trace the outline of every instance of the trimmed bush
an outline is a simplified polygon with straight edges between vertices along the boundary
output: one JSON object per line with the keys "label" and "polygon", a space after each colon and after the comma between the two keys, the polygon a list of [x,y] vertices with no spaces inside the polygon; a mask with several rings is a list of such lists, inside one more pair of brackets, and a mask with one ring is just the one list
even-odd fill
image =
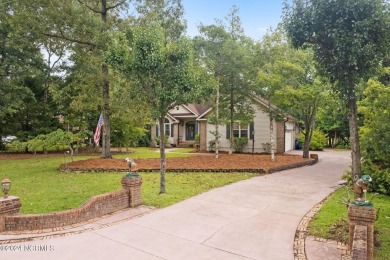
{"label": "trimmed bush", "polygon": [[240,153],[243,152],[244,148],[248,142],[248,138],[244,137],[238,138],[240,137],[237,137],[233,138],[233,148],[236,153]]}

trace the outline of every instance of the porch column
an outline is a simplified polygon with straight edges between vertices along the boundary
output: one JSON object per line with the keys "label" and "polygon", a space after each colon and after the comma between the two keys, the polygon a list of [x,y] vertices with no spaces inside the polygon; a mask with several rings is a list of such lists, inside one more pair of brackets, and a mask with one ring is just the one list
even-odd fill
{"label": "porch column", "polygon": [[197,121],[199,122],[199,126],[200,144],[199,143],[200,147],[199,146],[200,151],[206,151],[207,149],[207,131],[206,127],[207,121]]}

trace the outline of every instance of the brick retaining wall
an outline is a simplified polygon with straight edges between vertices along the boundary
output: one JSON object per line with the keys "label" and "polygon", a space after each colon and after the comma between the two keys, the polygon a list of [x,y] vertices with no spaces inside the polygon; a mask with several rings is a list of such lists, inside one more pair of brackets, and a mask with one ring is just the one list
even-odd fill
{"label": "brick retaining wall", "polygon": [[349,225],[349,243],[350,249],[352,253],[352,260],[358,260],[362,259],[373,260],[374,258],[374,223],[376,219],[376,210],[372,207],[358,206],[350,204],[348,209]]}
{"label": "brick retaining wall", "polygon": [[352,249],[352,259],[355,260],[364,260],[368,259],[367,244],[367,226],[357,225],[355,227],[353,240]]}
{"label": "brick retaining wall", "polygon": [[[135,207],[141,204],[141,193],[142,177],[131,177],[133,178],[122,177],[122,185],[124,181],[128,184],[123,190],[99,195],[93,197],[86,202],[79,208],[56,212],[51,213],[33,214],[23,214],[19,215],[20,201],[19,197],[11,197],[7,199],[0,200],[0,231],[12,231],[35,230],[40,230],[67,226],[86,221],[120,210],[130,207]],[[10,208],[14,204],[14,211]]]}
{"label": "brick retaining wall", "polygon": [[29,214],[5,216],[5,230],[8,231],[34,230],[38,230],[50,228],[67,226],[92,219],[110,213],[129,207],[129,198],[128,191],[124,190],[95,196],[90,199],[80,207],[76,209],[72,209],[58,212],[41,214]]}

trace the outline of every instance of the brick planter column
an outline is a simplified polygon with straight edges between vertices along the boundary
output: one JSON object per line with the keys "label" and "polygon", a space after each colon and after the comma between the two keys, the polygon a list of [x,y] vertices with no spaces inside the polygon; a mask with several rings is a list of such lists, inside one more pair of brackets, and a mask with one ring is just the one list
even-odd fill
{"label": "brick planter column", "polygon": [[128,175],[123,176],[121,182],[123,188],[129,192],[129,207],[134,207],[138,206],[142,204],[141,191],[142,179],[139,175],[130,174],[130,176]]}
{"label": "brick planter column", "polygon": [[0,199],[0,232],[2,232],[6,230],[5,221],[5,216],[14,215],[20,214],[19,213],[19,211],[22,205],[20,201],[19,197],[13,196],[8,196],[5,200],[2,196]]}
{"label": "brick planter column", "polygon": [[367,228],[367,259],[370,260],[374,259],[374,223],[376,219],[376,213],[374,207],[364,206],[358,206],[350,203],[348,211],[349,223],[349,247],[352,253],[352,248],[355,229],[355,225],[366,226]]}

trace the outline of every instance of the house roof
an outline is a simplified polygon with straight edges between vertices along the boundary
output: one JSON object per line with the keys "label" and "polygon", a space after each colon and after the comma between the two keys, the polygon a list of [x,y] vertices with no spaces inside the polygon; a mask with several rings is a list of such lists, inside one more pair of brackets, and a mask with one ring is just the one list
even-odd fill
{"label": "house roof", "polygon": [[[274,110],[280,110],[277,106],[270,102],[266,99],[258,95],[253,95],[254,100],[256,101],[265,107],[269,107]],[[209,107],[203,111],[205,112],[199,114],[199,116],[196,120],[200,120],[204,119],[205,116],[212,111],[212,107],[211,106],[207,106]],[[293,117],[293,116],[289,114],[285,114],[285,117],[289,120],[293,121],[297,121],[297,119]]]}
{"label": "house roof", "polygon": [[[266,107],[270,106],[270,108],[274,110],[278,110],[283,111],[277,107],[277,106],[270,102],[266,99],[258,95],[253,95],[255,99],[256,100],[260,103]],[[285,117],[290,120],[295,121],[297,121],[297,119],[291,115],[286,113],[285,112]]]}
{"label": "house roof", "polygon": [[192,110],[195,114],[199,116],[209,109],[210,108],[212,107],[210,106],[206,106],[198,104],[188,104],[187,107]]}
{"label": "house roof", "polygon": [[185,108],[183,109],[179,109],[179,107],[177,107],[177,113],[175,109],[168,112],[169,117],[172,118],[178,122],[179,119],[182,118],[192,118],[196,119],[197,118],[212,106],[208,106],[197,104],[188,104],[186,105],[181,105],[182,108]]}

